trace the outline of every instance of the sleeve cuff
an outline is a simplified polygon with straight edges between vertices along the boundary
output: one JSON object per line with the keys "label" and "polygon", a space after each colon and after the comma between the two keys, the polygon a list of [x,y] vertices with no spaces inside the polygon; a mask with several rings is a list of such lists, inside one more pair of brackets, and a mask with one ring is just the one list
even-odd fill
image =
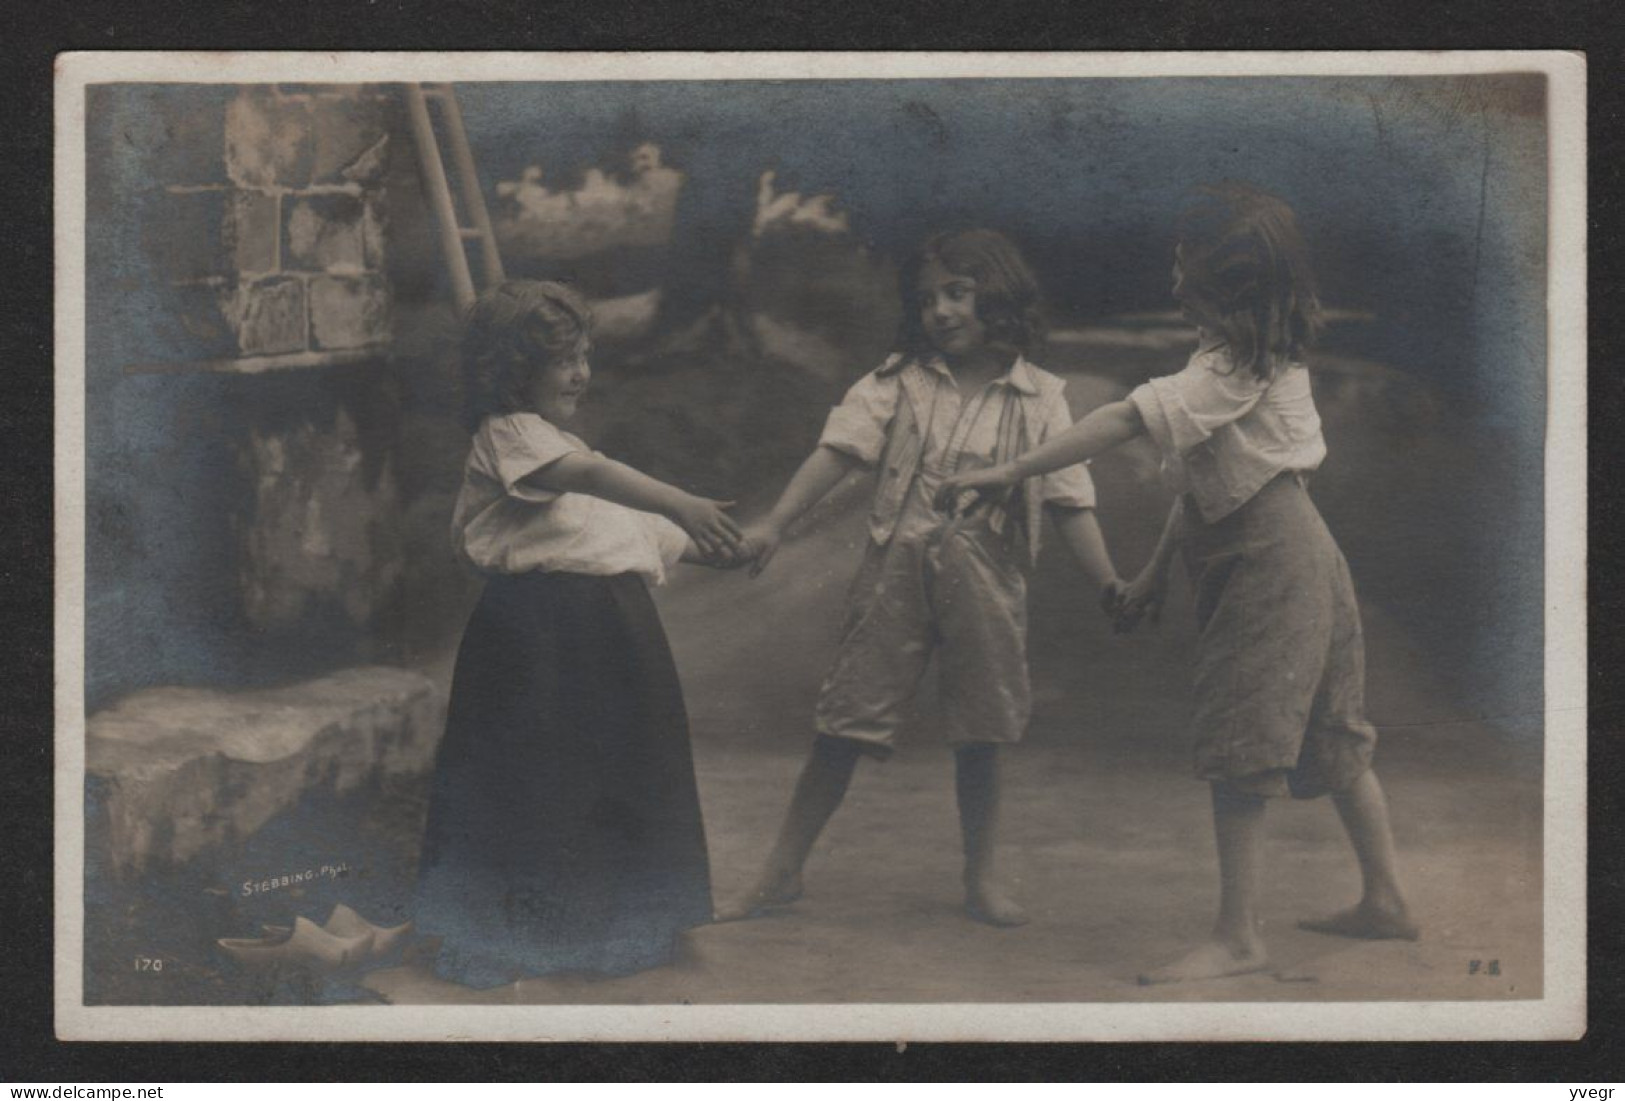
{"label": "sleeve cuff", "polygon": [[1128,398],[1137,408],[1150,436],[1159,449],[1165,453],[1178,453],[1173,428],[1170,422],[1160,394],[1156,386],[1157,380],[1152,380],[1132,390]]}
{"label": "sleeve cuff", "polygon": [[525,483],[521,479],[529,474],[544,469],[558,459],[554,459],[539,465],[505,486],[505,492],[509,497],[530,503],[544,504],[553,502],[561,496],[559,492],[548,490],[539,486]]}
{"label": "sleeve cuff", "polygon": [[1091,476],[1084,464],[1076,464],[1044,476],[1042,491],[1043,504],[1067,508],[1095,508],[1097,501],[1096,490]]}
{"label": "sleeve cuff", "polygon": [[548,503],[557,499],[561,494],[537,486],[525,484],[523,480],[555,463],[565,456],[582,450],[576,443],[537,416],[509,418],[491,425],[491,442],[494,470],[507,496],[533,503]]}
{"label": "sleeve cuff", "polygon": [[818,444],[850,455],[866,465],[873,466],[879,461],[884,442],[884,433],[876,428],[872,419],[860,411],[843,405],[831,410]]}

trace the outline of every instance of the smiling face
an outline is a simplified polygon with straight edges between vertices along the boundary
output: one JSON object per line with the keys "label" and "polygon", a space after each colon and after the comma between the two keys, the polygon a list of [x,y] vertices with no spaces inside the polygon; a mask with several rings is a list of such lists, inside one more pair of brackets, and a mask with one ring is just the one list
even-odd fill
{"label": "smiling face", "polygon": [[922,266],[918,277],[919,307],[922,330],[933,346],[951,360],[965,358],[986,348],[988,337],[986,325],[978,315],[976,305],[977,281],[972,277],[951,272],[939,260],[931,259]]}
{"label": "smiling face", "polygon": [[554,356],[532,373],[526,393],[529,408],[554,424],[565,424],[573,418],[590,382],[591,370],[589,361],[590,343],[584,335],[572,348]]}

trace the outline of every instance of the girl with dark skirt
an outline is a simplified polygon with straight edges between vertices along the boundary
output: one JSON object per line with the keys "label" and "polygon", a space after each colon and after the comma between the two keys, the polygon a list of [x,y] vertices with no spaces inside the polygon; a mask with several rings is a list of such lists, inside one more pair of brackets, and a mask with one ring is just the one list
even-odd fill
{"label": "girl with dark skirt", "polygon": [[469,311],[462,352],[469,427],[474,435],[452,524],[456,551],[487,579],[460,645],[420,859],[415,911],[418,931],[441,938],[437,974],[472,987],[490,987],[561,971],[621,975],[668,963],[684,930],[711,920],[709,869],[680,684],[650,590],[678,560],[722,566],[735,564],[741,534],[721,503],[696,497],[595,453],[565,429],[590,382],[590,314],[584,299],[562,284],[515,280],[485,292]]}
{"label": "girl with dark skirt", "polygon": [[1419,935],[1401,890],[1387,804],[1371,763],[1377,733],[1364,714],[1364,651],[1359,612],[1346,561],[1307,492],[1306,481],[1327,453],[1302,354],[1318,328],[1319,305],[1304,243],[1287,204],[1245,184],[1207,187],[1182,221],[1174,269],[1174,295],[1199,332],[1199,347],[1184,370],[1139,386],[1126,399],[1097,408],[1060,436],[1005,465],[955,476],[942,485],[938,507],[952,508],[966,489],[993,496],[1026,478],[1092,457],[1144,433],[1159,447],[1168,479],[1180,493],[1152,561],[1125,593],[1117,615],[1123,628],[1160,603],[1174,548],[1181,545],[1193,583],[1199,631],[1193,727],[1197,773],[1211,788],[1221,885],[1219,914],[1211,937],[1175,960],[1140,976],[1143,983],[1209,979],[1264,970],[1269,961],[1257,927],[1263,879],[1266,805],[1270,797],[1332,795],[1362,871],[1363,895],[1353,908],[1299,924],[1320,933],[1368,939],[1414,939]]}

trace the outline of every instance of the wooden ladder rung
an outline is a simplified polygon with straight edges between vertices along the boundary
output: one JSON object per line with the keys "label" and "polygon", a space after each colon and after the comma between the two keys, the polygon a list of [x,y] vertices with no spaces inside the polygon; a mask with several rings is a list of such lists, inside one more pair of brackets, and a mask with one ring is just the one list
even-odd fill
{"label": "wooden ladder rung", "polygon": [[[460,310],[468,308],[476,293],[465,250],[465,241],[481,241],[481,261],[486,284],[491,287],[503,281],[505,276],[489,214],[485,204],[462,116],[452,84],[407,84],[406,99],[425,186],[441,232],[442,244],[452,283],[453,296]],[[473,226],[460,224],[441,147],[426,101],[430,98],[437,100],[461,197]]]}

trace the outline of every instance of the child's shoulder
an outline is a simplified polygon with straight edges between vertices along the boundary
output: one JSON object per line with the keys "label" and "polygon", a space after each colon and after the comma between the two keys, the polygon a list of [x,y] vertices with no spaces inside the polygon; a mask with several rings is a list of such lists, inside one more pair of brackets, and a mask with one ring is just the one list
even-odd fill
{"label": "child's shoulder", "polygon": [[1186,364],[1187,368],[1194,367],[1223,374],[1231,373],[1236,363],[1229,344],[1221,341],[1201,341],[1192,352]]}
{"label": "child's shoulder", "polygon": [[894,376],[900,373],[909,366],[918,362],[918,356],[911,353],[894,351],[888,354],[882,363],[866,374],[864,378],[886,378]]}
{"label": "child's shoulder", "polygon": [[1026,367],[1031,376],[1038,385],[1046,389],[1065,385],[1064,379],[1024,356],[1021,361]]}
{"label": "child's shoulder", "polygon": [[1018,368],[1025,371],[1027,379],[1040,399],[1047,401],[1063,394],[1066,386],[1065,380],[1023,356],[1018,362]]}
{"label": "child's shoulder", "polygon": [[915,358],[905,353],[890,353],[882,363],[860,376],[850,384],[847,390],[847,400],[859,400],[872,401],[895,393],[902,383],[902,377],[908,367],[915,362]]}
{"label": "child's shoulder", "polygon": [[476,449],[483,446],[498,455],[535,450],[539,446],[549,450],[558,448],[586,450],[586,446],[581,440],[535,412],[520,411],[487,416],[481,423],[474,440]]}

